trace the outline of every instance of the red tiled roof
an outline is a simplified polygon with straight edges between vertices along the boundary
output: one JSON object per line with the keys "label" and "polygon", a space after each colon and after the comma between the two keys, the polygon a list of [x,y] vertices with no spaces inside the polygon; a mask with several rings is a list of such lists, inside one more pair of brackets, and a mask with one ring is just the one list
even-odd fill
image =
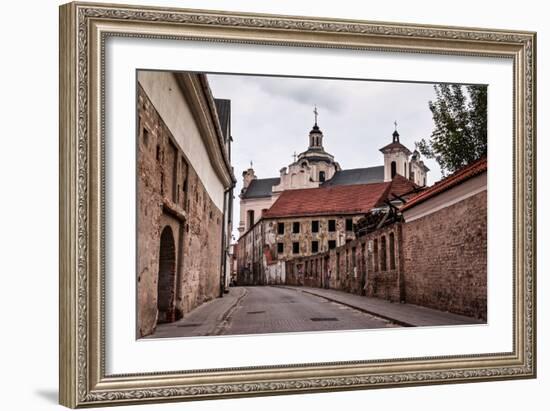
{"label": "red tiled roof", "polygon": [[[399,174],[397,174],[393,179],[387,193],[388,195],[391,194],[402,197],[409,197],[409,195],[417,192],[421,188],[410,180]],[[390,200],[393,199],[390,195]]]}
{"label": "red tiled roof", "polygon": [[401,176],[397,176],[392,182],[323,187],[319,188],[290,190],[283,191],[270,209],[263,213],[263,218],[275,218],[286,217],[348,214],[357,214],[366,213],[383,202],[391,194],[402,195],[416,188],[415,184]]}
{"label": "red tiled roof", "polygon": [[482,158],[460,169],[454,173],[436,183],[418,195],[411,198],[406,204],[401,207],[402,211],[413,207],[445,191],[462,183],[471,178],[481,174],[487,170],[487,158]]}

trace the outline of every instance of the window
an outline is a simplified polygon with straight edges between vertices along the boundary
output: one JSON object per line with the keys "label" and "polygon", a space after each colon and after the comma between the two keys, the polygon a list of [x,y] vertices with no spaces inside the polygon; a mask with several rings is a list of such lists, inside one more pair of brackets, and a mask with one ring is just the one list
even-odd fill
{"label": "window", "polygon": [[277,230],[278,234],[283,235],[285,231],[285,227],[284,223],[278,223]]}
{"label": "window", "polygon": [[334,220],[329,220],[328,223],[328,231],[331,232],[335,232],[336,230],[336,221]]}
{"label": "window", "polygon": [[395,258],[395,237],[393,231],[389,236],[389,243],[390,263],[390,268],[391,270],[395,269],[396,265]]}
{"label": "window", "polygon": [[380,269],[381,271],[385,271],[387,270],[386,251],[386,240],[385,236],[382,236],[381,239],[381,243],[380,258],[381,256],[380,265],[381,265]]}
{"label": "window", "polygon": [[328,242],[328,246],[329,250],[337,248],[336,247],[336,241],[334,240],[329,240]]}
{"label": "window", "polygon": [[391,163],[391,178],[393,179],[397,173],[396,167],[396,163],[397,162],[393,161]]}
{"label": "window", "polygon": [[300,231],[300,223],[298,222],[294,222],[293,225],[293,233],[299,233]]}
{"label": "window", "polygon": [[316,221],[312,221],[311,225],[311,229],[312,233],[318,233],[319,231],[319,221],[315,220]]}
{"label": "window", "polygon": [[293,242],[292,247],[293,245],[293,254],[298,254],[299,252],[299,242]]}
{"label": "window", "polygon": [[350,217],[349,219],[346,219],[346,231],[353,231],[353,221]]}
{"label": "window", "polygon": [[249,210],[247,211],[248,219],[248,228],[251,228],[253,226],[254,222],[254,210]]}
{"label": "window", "polygon": [[319,181],[321,182],[325,182],[326,176],[325,178],[325,173],[324,171],[320,171],[319,174]]}
{"label": "window", "polygon": [[319,250],[319,245],[318,241],[312,241],[311,244],[311,252],[313,253],[317,253]]}
{"label": "window", "polygon": [[404,162],[404,176],[407,177],[407,171],[406,162]]}
{"label": "window", "polygon": [[378,263],[379,252],[378,249],[378,241],[376,238],[374,241],[373,249],[374,254],[373,261],[373,271],[378,271],[379,264]]}
{"label": "window", "polygon": [[146,147],[148,146],[149,142],[149,131],[145,128],[143,128],[142,131],[143,142]]}
{"label": "window", "polygon": [[279,254],[283,254],[284,252],[284,243],[280,242],[281,243],[277,243],[277,253]]}

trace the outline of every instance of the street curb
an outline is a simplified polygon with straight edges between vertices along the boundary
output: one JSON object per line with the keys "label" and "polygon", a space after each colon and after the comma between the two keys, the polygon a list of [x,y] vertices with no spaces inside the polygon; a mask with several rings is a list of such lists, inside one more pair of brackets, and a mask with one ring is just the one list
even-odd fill
{"label": "street curb", "polygon": [[213,332],[212,330],[212,335],[219,335],[223,329],[227,324],[229,318],[233,312],[242,300],[248,293],[248,290],[245,288],[243,288],[243,292],[240,296],[236,298],[235,302],[231,305],[228,308],[219,318],[219,323],[215,326]]}
{"label": "street curb", "polygon": [[323,298],[329,301],[337,303],[357,310],[365,313],[379,317],[392,322],[398,325],[405,327],[416,327],[416,325],[384,315],[374,311],[368,310],[358,306],[351,304],[329,297],[306,290],[301,289],[297,288],[293,288],[279,285],[278,287],[301,292]]}

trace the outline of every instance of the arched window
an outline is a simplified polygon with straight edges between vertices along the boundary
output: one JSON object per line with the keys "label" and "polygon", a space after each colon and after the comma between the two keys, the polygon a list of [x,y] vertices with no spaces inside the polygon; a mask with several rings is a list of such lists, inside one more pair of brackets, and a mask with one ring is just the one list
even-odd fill
{"label": "arched window", "polygon": [[386,249],[386,237],[382,236],[380,240],[381,241],[380,258],[380,270],[382,271],[386,271],[387,269],[387,263],[386,258],[387,260]]}
{"label": "arched window", "polygon": [[393,179],[395,176],[397,172],[396,167],[396,163],[397,162],[393,161],[391,163],[391,178]]}
{"label": "arched window", "polygon": [[389,236],[389,241],[390,261],[390,270],[394,270],[396,266],[395,257],[395,237],[393,232],[391,232]]}
{"label": "arched window", "polygon": [[373,271],[375,272],[379,270],[379,258],[378,241],[376,238],[373,242],[373,254],[374,252],[373,261]]}

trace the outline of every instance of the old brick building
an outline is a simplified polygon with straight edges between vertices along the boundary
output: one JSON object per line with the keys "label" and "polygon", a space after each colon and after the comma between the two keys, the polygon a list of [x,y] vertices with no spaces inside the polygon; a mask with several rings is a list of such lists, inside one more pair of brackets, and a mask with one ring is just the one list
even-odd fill
{"label": "old brick building", "polygon": [[285,260],[308,256],[335,249],[355,239],[354,224],[373,208],[396,206],[409,196],[419,191],[425,184],[428,170],[417,151],[413,153],[400,143],[398,131],[394,131],[389,144],[379,150],[383,153],[384,165],[371,167],[343,170],[330,153],[326,152],[323,146],[324,136],[317,123],[317,110],[315,109],[315,122],[309,134],[307,150],[295,156],[293,163],[281,169],[279,178],[258,179],[252,167],[243,172],[243,188],[240,195],[240,217],[237,279],[240,284],[268,284],[285,282],[286,272]]}
{"label": "old brick building", "polygon": [[487,161],[482,158],[414,196],[398,209],[373,209],[355,225],[357,238],[340,247],[315,255],[305,256],[286,260],[286,284],[333,288],[367,296],[384,298],[396,302],[402,301],[469,316],[482,320],[487,320]]}
{"label": "old brick building", "polygon": [[400,136],[396,128],[391,137],[391,142],[379,150],[383,153],[384,165],[353,169],[342,169],[340,165],[331,154],[325,151],[323,144],[324,136],[317,123],[317,110],[315,109],[315,122],[308,136],[309,145],[306,151],[294,156],[293,162],[280,170],[279,177],[258,179],[252,166],[243,172],[243,186],[240,196],[240,220],[238,228],[240,235],[249,230],[276,201],[283,192],[290,190],[349,185],[389,182],[397,175],[401,175],[419,186],[425,186],[428,169],[420,158],[420,154],[416,149],[413,153],[400,142]]}
{"label": "old brick building", "polygon": [[[238,257],[238,284],[264,284],[285,283],[288,274],[285,261],[316,255],[336,249],[356,240],[356,225],[366,214],[373,210],[384,211],[401,204],[403,200],[418,192],[420,188],[411,181],[397,174],[392,181],[379,183],[332,186],[284,191],[270,209],[264,212],[260,220],[241,236]],[[320,285],[324,286],[327,280],[322,277]]]}
{"label": "old brick building", "polygon": [[141,337],[152,333],[158,323],[175,321],[202,303],[221,295],[229,271],[227,250],[232,228],[230,207],[234,182],[230,161],[230,106],[227,100],[215,101],[210,91],[206,77],[200,74],[140,71],[138,75],[137,106],[138,111],[137,160],[137,303],[137,335]]}

